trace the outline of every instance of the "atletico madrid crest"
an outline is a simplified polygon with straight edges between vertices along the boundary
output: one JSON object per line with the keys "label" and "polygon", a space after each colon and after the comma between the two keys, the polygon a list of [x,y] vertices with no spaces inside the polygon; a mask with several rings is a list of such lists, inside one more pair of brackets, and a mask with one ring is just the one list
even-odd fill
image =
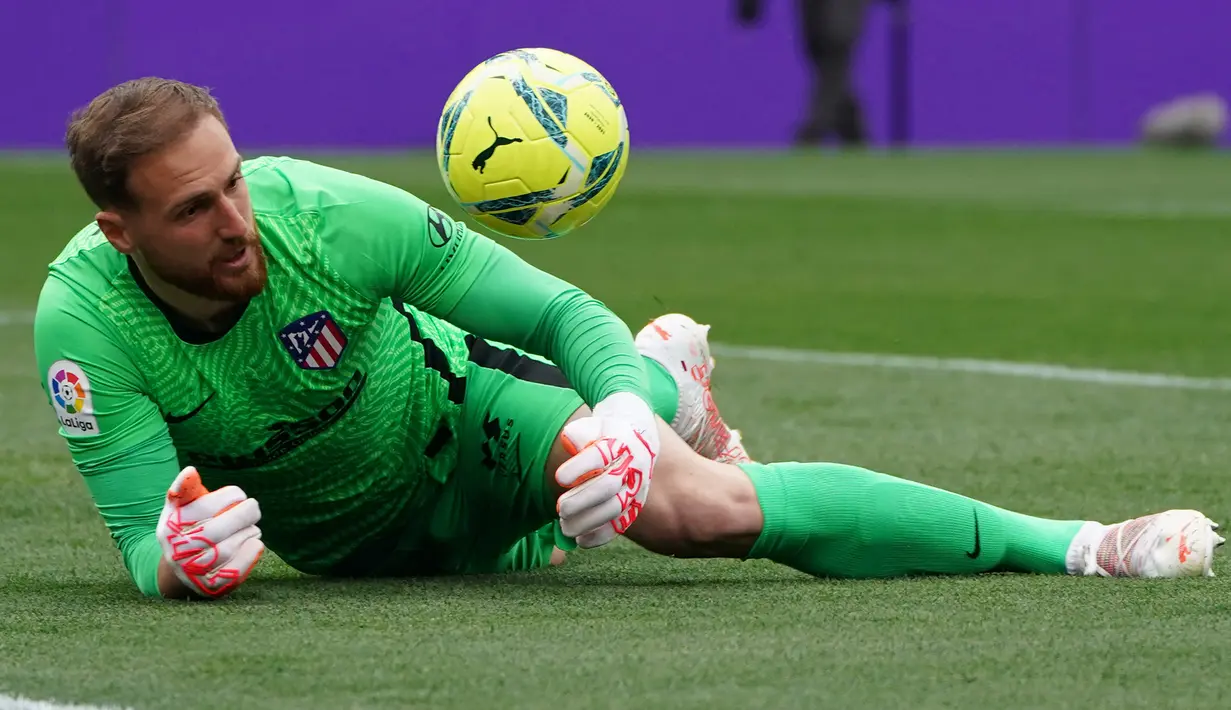
{"label": "atletico madrid crest", "polygon": [[331,315],[326,311],[321,311],[305,317],[285,327],[280,333],[280,338],[290,355],[301,368],[312,370],[332,369],[340,359],[347,345],[347,339]]}

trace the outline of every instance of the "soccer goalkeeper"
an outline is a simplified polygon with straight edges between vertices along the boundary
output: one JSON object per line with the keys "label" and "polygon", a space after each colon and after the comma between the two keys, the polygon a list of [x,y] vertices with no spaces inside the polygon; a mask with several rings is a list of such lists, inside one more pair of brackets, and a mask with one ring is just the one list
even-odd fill
{"label": "soccer goalkeeper", "polygon": [[659,318],[636,335],[590,295],[540,270],[402,190],[346,172],[284,157],[240,160],[216,101],[203,89],[174,81],[145,79],[114,86],[73,117],[66,140],[75,174],[99,212],[53,262],[37,307],[35,343],[39,374],[74,459],[139,591],[151,596],[219,598],[243,583],[267,546],[297,570],[318,575],[371,576],[487,573],[547,566],[569,546],[598,547],[621,535],[654,552],[683,557],[766,558],[821,577],[876,578],[918,573],[969,574],[996,570],[1054,574],[1173,577],[1208,574],[1220,538],[1202,513],[1177,509],[1115,524],[1036,518],[863,468],[827,463],[752,463],[712,404],[707,329],[678,314]]}

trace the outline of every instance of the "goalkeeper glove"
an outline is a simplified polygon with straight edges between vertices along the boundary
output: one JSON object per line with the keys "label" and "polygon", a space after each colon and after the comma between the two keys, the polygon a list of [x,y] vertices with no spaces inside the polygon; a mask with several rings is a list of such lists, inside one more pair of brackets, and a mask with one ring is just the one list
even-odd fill
{"label": "goalkeeper glove", "polygon": [[581,548],[598,547],[625,533],[637,518],[648,497],[653,468],[660,446],[657,418],[647,403],[632,393],[616,393],[597,403],[590,416],[568,423],[561,434],[565,448],[572,457],[557,469],[556,480],[566,491],[557,502],[561,534],[575,539]]}
{"label": "goalkeeper glove", "polygon": [[190,466],[182,470],[170,487],[157,528],[157,536],[163,549],[165,558],[180,581],[190,589],[208,598],[219,598],[231,592],[246,579],[265,549],[257,525],[260,519],[259,504],[236,486],[227,486],[211,492],[205,488],[196,469]]}

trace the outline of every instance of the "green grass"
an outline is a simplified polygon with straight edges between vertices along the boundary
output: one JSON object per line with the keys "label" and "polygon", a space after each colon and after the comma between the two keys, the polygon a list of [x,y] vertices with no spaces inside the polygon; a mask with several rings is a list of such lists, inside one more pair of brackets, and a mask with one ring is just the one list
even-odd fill
{"label": "green grass", "polygon": [[[1222,707],[1231,699],[1222,661],[1231,653],[1231,572],[1219,555],[1219,578],[1163,582],[1011,576],[826,583],[765,562],[681,561],[655,557],[624,543],[572,556],[565,568],[508,577],[352,583],[304,578],[271,557],[233,598],[217,604],[154,603],[137,597],[67,455],[38,387],[27,326],[0,326],[0,621],[0,694],[151,709],[201,706],[361,708],[593,707],[740,708],[752,707],[1085,708]],[[512,244],[526,258],[591,290],[635,325],[663,310],[681,310],[714,324],[713,338],[726,343],[1036,361],[1205,376],[1231,376],[1231,159],[1223,155],[1085,154],[920,154],[909,156],[634,155],[618,197],[594,223],[558,242]],[[1168,507],[1195,507],[1230,522],[1231,393],[1121,387],[958,373],[879,370],[721,359],[715,380],[720,404],[760,459],[846,461],[946,487],[1007,507],[1044,516],[1114,520]],[[11,197],[0,214],[0,312],[27,310],[35,300],[44,265],[91,213],[64,167],[45,158],[13,156],[0,163],[0,191]],[[429,159],[333,157],[324,160],[403,185],[451,211]]]}

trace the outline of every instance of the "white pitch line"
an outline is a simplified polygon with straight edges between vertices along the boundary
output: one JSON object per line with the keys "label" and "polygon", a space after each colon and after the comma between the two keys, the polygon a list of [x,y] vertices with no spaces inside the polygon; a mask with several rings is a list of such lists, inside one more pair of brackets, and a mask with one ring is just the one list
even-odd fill
{"label": "white pitch line", "polygon": [[19,696],[0,694],[0,710],[120,710],[113,706],[100,706],[88,704],[66,704],[49,701],[32,700]]}
{"label": "white pitch line", "polygon": [[[727,345],[715,343],[710,346],[716,356],[741,360],[920,371],[937,371],[982,374],[1119,386],[1214,391],[1231,391],[1231,378],[1201,378],[1179,375],[1071,367],[1062,365],[962,358],[949,358],[767,347]],[[0,311],[0,327],[32,325],[34,313],[28,310]]]}
{"label": "white pitch line", "polygon": [[1060,365],[959,358],[948,358],[862,353],[853,353],[712,344],[711,349],[716,357],[757,361],[924,371],[939,371],[1010,376],[1044,380],[1055,380],[1094,384],[1213,391],[1231,391],[1231,378],[1199,378],[1168,374],[1077,368]]}

